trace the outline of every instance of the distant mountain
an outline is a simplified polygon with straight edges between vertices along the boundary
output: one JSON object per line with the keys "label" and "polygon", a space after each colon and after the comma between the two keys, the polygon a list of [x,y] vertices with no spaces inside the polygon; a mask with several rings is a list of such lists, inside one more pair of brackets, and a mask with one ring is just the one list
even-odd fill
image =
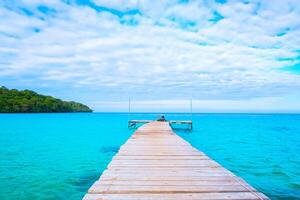
{"label": "distant mountain", "polygon": [[65,101],[49,96],[42,95],[30,90],[24,90],[8,89],[5,87],[0,87],[0,113],[44,113],[75,112],[92,112],[92,110],[87,106],[83,104],[72,101]]}

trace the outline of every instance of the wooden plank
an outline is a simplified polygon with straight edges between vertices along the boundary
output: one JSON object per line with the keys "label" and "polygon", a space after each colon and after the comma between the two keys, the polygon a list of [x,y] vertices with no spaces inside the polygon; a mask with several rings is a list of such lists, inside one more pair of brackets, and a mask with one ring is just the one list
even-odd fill
{"label": "wooden plank", "polygon": [[97,181],[93,184],[112,185],[137,185],[154,185],[158,186],[165,185],[177,186],[179,185],[183,186],[190,185],[198,186],[209,185],[240,185],[240,183],[234,180],[230,179],[231,180],[222,180],[224,181],[216,180],[210,180],[212,181],[206,180],[196,180],[190,181],[184,180],[180,181],[174,180],[173,181],[167,180],[151,180],[147,181],[141,180],[116,180],[105,180]]}
{"label": "wooden plank", "polygon": [[176,186],[170,185],[149,185],[151,186],[145,185],[125,185],[127,186],[111,184],[113,185],[95,184],[89,189],[89,193],[95,193],[112,194],[116,194],[143,193],[194,193],[221,192],[244,192],[248,191],[247,188],[246,188],[241,185],[204,185],[200,187],[197,185],[174,185]]}
{"label": "wooden plank", "polygon": [[[212,167],[202,168],[194,168],[186,171],[184,167],[179,167],[167,168],[152,167],[154,168],[148,168],[148,171],[145,173],[153,173],[157,172],[166,173],[179,173],[179,172],[187,174],[188,173],[198,173],[198,172],[207,173],[214,172],[212,173],[219,172],[224,172],[234,175],[230,171],[222,167],[210,168]],[[141,168],[111,168],[113,169],[105,170],[105,172],[110,172],[115,173],[119,172],[138,173],[144,173],[145,171],[145,169]]]}
{"label": "wooden plank", "polygon": [[226,192],[252,192],[248,188],[241,185],[235,182],[231,183],[231,184],[227,182],[227,184],[223,183],[204,184],[200,185],[201,184],[195,184],[191,185],[191,183],[187,184],[177,184],[171,185],[173,184],[164,185],[160,184],[156,185],[132,185],[129,181],[127,185],[116,184],[114,183],[106,185],[105,183],[95,184],[89,189],[89,193],[92,194],[144,194],[163,193],[167,194],[174,193],[206,193],[219,192],[217,193]]}
{"label": "wooden plank", "polygon": [[262,195],[262,193],[254,192],[256,193],[248,192],[228,192],[224,193],[185,193],[179,194],[181,193],[171,194],[121,194],[123,195],[115,194],[87,194],[84,198],[84,200],[256,200],[259,198],[256,196],[262,196],[261,200],[265,200],[268,198]]}
{"label": "wooden plank", "polygon": [[127,155],[129,156],[124,155],[114,156],[113,160],[203,160],[210,159],[209,157],[205,156],[199,156],[201,155],[193,156],[179,156],[177,155],[173,156],[169,155],[155,156],[151,155],[147,156],[144,155],[138,156]]}
{"label": "wooden plank", "polygon": [[120,176],[106,175],[102,175],[99,180],[112,180],[131,181],[137,180],[146,181],[157,181],[155,180],[162,181],[195,181],[199,180],[212,181],[234,181],[234,178],[229,176],[222,175],[222,176],[214,174],[215,175],[208,176],[210,175],[202,176],[194,176],[190,177],[186,176],[131,176],[133,175],[125,176],[126,175]]}
{"label": "wooden plank", "polygon": [[[166,178],[169,177],[183,177],[189,178],[187,177],[193,178],[199,180],[199,177],[214,176],[222,176],[231,175],[224,172],[208,172],[190,173],[184,172],[180,171],[182,172],[169,173],[165,173],[164,177]],[[116,172],[115,171],[113,175],[109,174],[106,173],[108,172],[103,172],[109,176],[115,177],[117,178],[122,176],[123,177],[127,177],[132,176],[129,178],[135,178],[133,177],[140,178],[136,176],[153,177],[157,177],[157,178],[162,176],[162,173],[160,172],[151,172],[146,174],[140,173],[135,173],[137,174],[131,173],[126,173],[122,172],[120,173]]]}
{"label": "wooden plank", "polygon": [[253,199],[260,200],[268,198],[257,191],[243,180],[211,159],[203,153],[194,148],[187,142],[173,132],[168,122],[149,122],[138,129],[125,144],[121,147],[116,155],[98,180],[92,185],[84,199],[87,200],[105,199],[110,200],[159,200],[171,200],[178,199],[182,200],[211,199],[219,200],[224,199],[249,200]]}
{"label": "wooden plank", "polygon": [[207,160],[119,160],[115,159],[113,160],[112,160],[111,164],[118,165],[152,165],[150,166],[155,165],[157,166],[162,165],[170,165],[174,166],[179,165],[200,165],[198,166],[204,165],[208,165],[213,164],[217,165],[217,163],[211,160],[205,159]]}

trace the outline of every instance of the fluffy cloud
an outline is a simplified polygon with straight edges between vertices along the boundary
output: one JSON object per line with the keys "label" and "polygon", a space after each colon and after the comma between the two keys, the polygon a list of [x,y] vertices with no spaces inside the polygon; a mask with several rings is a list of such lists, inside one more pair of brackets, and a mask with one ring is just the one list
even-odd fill
{"label": "fluffy cloud", "polygon": [[133,9],[137,9],[138,5],[138,1],[134,0],[120,0],[116,1],[104,0],[94,0],[94,3],[99,6],[101,6],[112,9],[123,11],[125,11]]}
{"label": "fluffy cloud", "polygon": [[[116,1],[99,0],[79,2],[23,0],[10,2],[6,1],[0,3],[0,84],[19,88],[28,87],[42,91],[48,89],[59,96],[77,99],[85,97],[91,102],[109,99],[118,100],[130,97],[142,100],[151,99],[182,99],[186,98],[205,99],[246,99],[299,95],[300,81],[298,72],[294,70],[287,71],[285,68],[299,64],[300,28],[300,7],[296,0],[282,1],[250,1],[246,3],[231,1],[224,3],[200,1],[150,1],[146,0]],[[70,91],[84,91],[81,96]]]}

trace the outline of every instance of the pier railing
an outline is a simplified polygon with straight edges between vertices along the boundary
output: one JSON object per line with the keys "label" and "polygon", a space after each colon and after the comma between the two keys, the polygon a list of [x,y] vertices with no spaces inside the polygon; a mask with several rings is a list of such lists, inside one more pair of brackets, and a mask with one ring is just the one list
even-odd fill
{"label": "pier railing", "polygon": [[[192,130],[193,126],[193,124],[192,120],[170,120],[166,121],[169,122],[169,123],[172,128],[172,125],[188,125],[187,128],[187,129]],[[136,128],[140,126],[138,125],[142,125],[148,123],[153,122],[153,120],[129,120],[128,123],[128,128]]]}

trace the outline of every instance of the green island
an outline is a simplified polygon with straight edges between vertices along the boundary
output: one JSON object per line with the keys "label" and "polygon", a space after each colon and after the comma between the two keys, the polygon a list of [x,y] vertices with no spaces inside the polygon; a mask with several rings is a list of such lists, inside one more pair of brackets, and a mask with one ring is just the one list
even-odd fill
{"label": "green island", "polygon": [[72,101],[64,101],[60,99],[50,96],[42,95],[30,90],[23,90],[9,89],[3,86],[0,89],[0,113],[43,113],[74,112],[92,112],[92,110],[87,106],[83,104]]}

